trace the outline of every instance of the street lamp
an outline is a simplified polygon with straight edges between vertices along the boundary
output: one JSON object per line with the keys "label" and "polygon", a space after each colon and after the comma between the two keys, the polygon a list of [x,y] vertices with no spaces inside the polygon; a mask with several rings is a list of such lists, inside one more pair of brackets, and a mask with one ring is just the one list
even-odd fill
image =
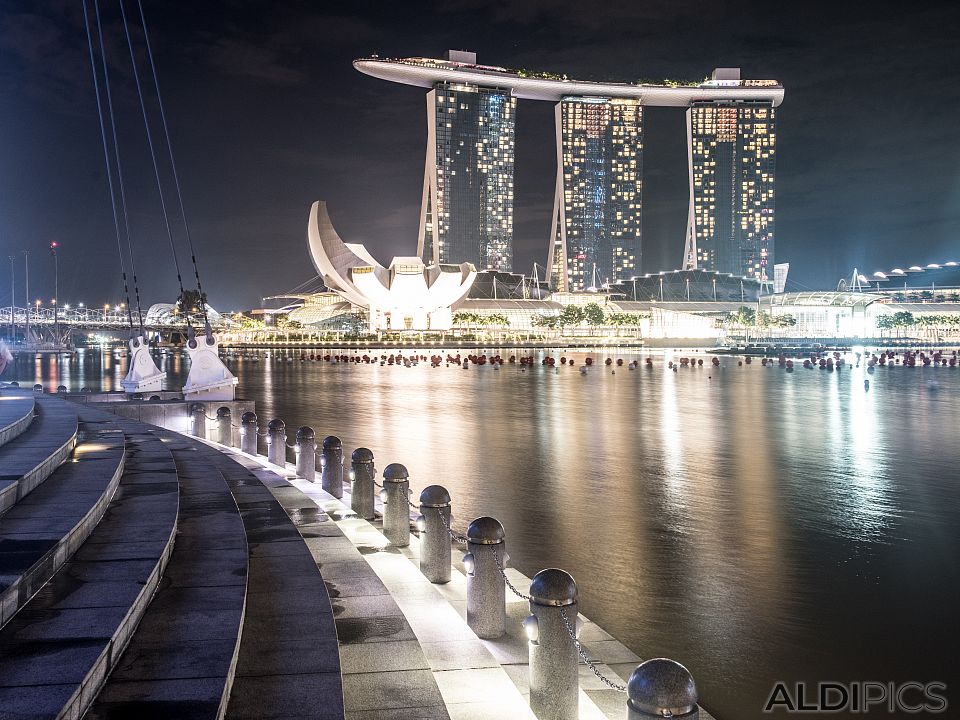
{"label": "street lamp", "polygon": [[11,294],[10,317],[10,343],[14,344],[16,340],[15,315],[15,271],[14,266],[15,258],[14,254],[9,256],[11,267]]}
{"label": "street lamp", "polygon": [[55,273],[55,290],[53,302],[54,308],[55,343],[58,347],[60,344],[59,319],[59,301],[58,278],[58,254],[57,252],[58,244],[55,240],[50,243],[50,252],[54,259]]}

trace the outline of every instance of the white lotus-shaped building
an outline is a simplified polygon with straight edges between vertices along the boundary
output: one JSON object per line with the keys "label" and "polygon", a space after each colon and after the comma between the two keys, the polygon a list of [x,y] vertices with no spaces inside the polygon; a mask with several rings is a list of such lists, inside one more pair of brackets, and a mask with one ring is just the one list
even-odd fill
{"label": "white lotus-shaped building", "polygon": [[327,286],[353,304],[368,310],[371,329],[414,330],[446,330],[452,327],[452,308],[466,296],[476,276],[476,269],[471,263],[427,265],[418,257],[395,257],[386,268],[373,258],[363,245],[344,243],[332,225],[324,201],[316,201],[311,208],[308,229],[308,242],[313,263]]}

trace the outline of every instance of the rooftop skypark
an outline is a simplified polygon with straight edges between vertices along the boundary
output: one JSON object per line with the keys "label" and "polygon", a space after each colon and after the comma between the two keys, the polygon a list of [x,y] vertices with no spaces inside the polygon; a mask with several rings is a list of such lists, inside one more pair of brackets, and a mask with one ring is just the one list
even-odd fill
{"label": "rooftop skypark", "polygon": [[777,106],[783,101],[784,88],[778,81],[769,79],[707,78],[701,81],[683,81],[667,79],[656,81],[645,79],[632,82],[599,81],[572,79],[565,75],[526,69],[516,69],[476,64],[476,53],[456,52],[448,59],[412,57],[408,58],[382,58],[375,56],[354,61],[355,68],[363,73],[386,80],[423,87],[431,87],[438,82],[464,82],[510,89],[516,98],[555,101],[570,95],[636,98],[644,105],[686,107],[697,101],[736,100],[767,101]]}

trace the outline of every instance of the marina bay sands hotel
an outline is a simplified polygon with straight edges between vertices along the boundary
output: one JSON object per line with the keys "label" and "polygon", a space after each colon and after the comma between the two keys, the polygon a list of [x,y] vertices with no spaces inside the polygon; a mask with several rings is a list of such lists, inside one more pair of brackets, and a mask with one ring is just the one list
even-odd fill
{"label": "marina bay sands hotel", "polygon": [[776,108],[783,101],[784,89],[776,80],[741,80],[739,68],[720,68],[699,84],[582,82],[551,74],[477,65],[475,52],[449,51],[446,58],[360,59],[353,64],[361,72],[385,80],[427,88],[428,135],[418,253],[426,264],[473,263],[478,269],[512,270],[515,123],[517,98],[556,102],[557,187],[547,261],[552,289],[563,292],[594,288],[640,275],[642,253],[641,230],[644,106],[686,107],[690,197],[683,268],[712,270],[765,280],[772,279],[775,239]]}

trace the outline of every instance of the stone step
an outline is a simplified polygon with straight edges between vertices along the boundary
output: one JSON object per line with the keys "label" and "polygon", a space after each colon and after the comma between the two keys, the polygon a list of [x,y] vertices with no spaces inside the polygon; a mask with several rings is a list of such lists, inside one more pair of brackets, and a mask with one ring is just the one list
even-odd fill
{"label": "stone step", "polygon": [[343,688],[336,628],[330,600],[310,544],[327,540],[336,543],[341,534],[333,522],[310,501],[287,508],[264,483],[287,483],[254,463],[249,467],[239,464],[250,460],[234,453],[228,455],[207,446],[210,461],[218,467],[232,490],[243,519],[250,552],[247,603],[234,684],[226,715],[227,720],[293,719],[330,720],[344,718]]}
{"label": "stone step", "polygon": [[[125,467],[119,485],[100,523],[79,550],[0,631],[0,715],[4,718],[80,718],[90,706],[108,674],[119,659],[152,598],[172,552],[177,523],[179,496],[176,468],[170,452],[145,424],[125,424]],[[112,415],[85,409],[85,418],[117,420]]]}
{"label": "stone step", "polygon": [[35,397],[35,417],[20,435],[0,447],[0,516],[7,511],[39,485],[60,465],[68,458],[76,443],[78,424],[78,407],[59,398]]}
{"label": "stone step", "polygon": [[5,388],[0,394],[0,447],[23,433],[33,420],[35,405],[34,396],[32,392]]}
{"label": "stone step", "polygon": [[244,614],[248,575],[248,548],[244,525],[232,494],[201,443],[171,432],[158,429],[154,430],[173,454],[180,485],[180,516],[175,548],[156,594],[131,641],[101,691],[86,718],[184,718],[221,719],[231,691]]}
{"label": "stone step", "polygon": [[124,437],[122,431],[111,421],[80,422],[77,445],[70,460],[57,468],[41,486],[10,509],[0,520],[0,628],[60,569],[89,536],[103,515],[117,487],[124,467]]}

